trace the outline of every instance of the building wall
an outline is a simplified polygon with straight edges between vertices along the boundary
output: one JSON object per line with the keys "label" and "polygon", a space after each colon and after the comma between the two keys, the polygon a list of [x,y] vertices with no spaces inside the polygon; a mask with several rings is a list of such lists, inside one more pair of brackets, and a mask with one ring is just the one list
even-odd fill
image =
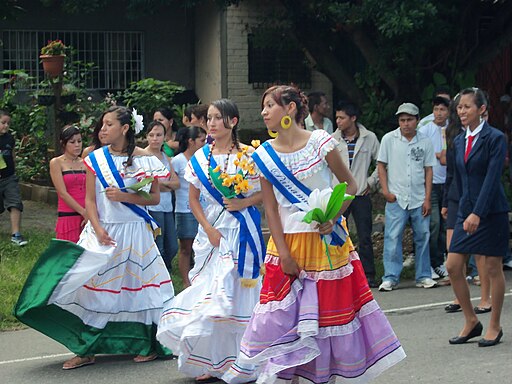
{"label": "building wall", "polygon": [[222,97],[221,48],[222,37],[221,32],[222,28],[223,12],[219,10],[215,3],[212,1],[196,8],[195,45],[195,87],[196,93],[202,103],[208,103]]}
{"label": "building wall", "polygon": [[[234,100],[239,107],[241,119],[240,129],[266,130],[261,117],[261,96],[265,90],[261,89],[253,89],[252,84],[248,84],[248,34],[252,25],[256,25],[260,21],[261,13],[261,2],[257,0],[249,0],[241,2],[238,6],[228,7],[226,18],[226,43],[227,61],[224,75],[227,81],[227,93],[223,96]],[[302,90],[307,93],[313,90],[320,90],[326,93],[330,101],[332,101],[332,83],[322,74],[313,70],[311,88]],[[264,4],[271,4],[269,1]]]}
{"label": "building wall", "polygon": [[20,0],[19,5],[26,10],[17,20],[2,21],[0,28],[7,30],[44,30],[89,31],[144,31],[144,73],[145,77],[153,77],[162,80],[169,80],[189,88],[194,88],[194,36],[194,24],[190,13],[181,7],[173,7],[171,11],[162,12],[132,20],[126,18],[123,2],[119,1],[109,2],[107,7],[95,13],[75,15],[63,14],[58,6],[44,7],[40,1]]}

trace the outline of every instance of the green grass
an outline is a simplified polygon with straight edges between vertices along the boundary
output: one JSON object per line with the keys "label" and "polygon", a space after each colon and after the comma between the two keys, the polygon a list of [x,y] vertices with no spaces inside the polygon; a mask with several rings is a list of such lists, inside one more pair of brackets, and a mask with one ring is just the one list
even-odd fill
{"label": "green grass", "polygon": [[25,247],[18,247],[10,242],[10,235],[5,232],[0,232],[0,296],[2,299],[0,302],[0,330],[16,329],[22,326],[13,315],[13,309],[26,279],[33,266],[42,252],[43,252],[53,235],[53,232],[45,232],[30,230],[25,230],[24,235],[30,241]]}
{"label": "green grass", "polygon": [[[37,231],[28,229],[23,232],[29,242],[26,246],[20,247],[13,245],[10,241],[10,235],[6,232],[0,232],[0,298],[0,331],[11,330],[18,329],[24,327],[13,315],[13,309],[16,302],[27,277],[39,256],[46,248],[54,234],[52,231]],[[175,291],[175,295],[183,290],[183,285],[181,277],[178,272],[177,257],[173,259],[173,271],[172,278]]]}

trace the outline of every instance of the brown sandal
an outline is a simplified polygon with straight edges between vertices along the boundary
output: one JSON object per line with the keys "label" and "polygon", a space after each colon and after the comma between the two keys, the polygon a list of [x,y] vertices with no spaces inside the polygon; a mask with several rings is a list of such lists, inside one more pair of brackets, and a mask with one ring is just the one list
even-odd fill
{"label": "brown sandal", "polygon": [[93,356],[75,356],[64,363],[62,367],[63,370],[69,370],[79,368],[84,366],[91,365],[95,363],[95,357]]}
{"label": "brown sandal", "polygon": [[146,356],[140,355],[138,355],[132,360],[136,363],[143,363],[152,361],[156,359],[157,359],[158,355],[156,353],[152,353],[152,354]]}

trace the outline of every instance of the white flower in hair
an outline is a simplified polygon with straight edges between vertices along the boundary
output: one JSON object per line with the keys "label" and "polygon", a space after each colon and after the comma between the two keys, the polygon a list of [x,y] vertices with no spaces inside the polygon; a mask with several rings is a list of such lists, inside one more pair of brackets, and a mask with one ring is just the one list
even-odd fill
{"label": "white flower in hair", "polygon": [[135,134],[139,134],[143,129],[144,128],[143,121],[143,116],[138,114],[137,115],[137,111],[134,107],[132,110],[132,122],[134,126],[134,128]]}

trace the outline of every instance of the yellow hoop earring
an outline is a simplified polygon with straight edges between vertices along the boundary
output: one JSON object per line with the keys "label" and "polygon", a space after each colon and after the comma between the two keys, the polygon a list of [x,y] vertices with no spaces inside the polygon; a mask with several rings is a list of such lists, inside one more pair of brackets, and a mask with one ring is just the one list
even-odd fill
{"label": "yellow hoop earring", "polygon": [[269,130],[268,131],[268,135],[272,138],[276,138],[278,136],[278,132],[273,131]]}
{"label": "yellow hoop earring", "polygon": [[288,129],[291,127],[292,121],[291,117],[287,115],[283,116],[280,123],[282,128],[284,129]]}

